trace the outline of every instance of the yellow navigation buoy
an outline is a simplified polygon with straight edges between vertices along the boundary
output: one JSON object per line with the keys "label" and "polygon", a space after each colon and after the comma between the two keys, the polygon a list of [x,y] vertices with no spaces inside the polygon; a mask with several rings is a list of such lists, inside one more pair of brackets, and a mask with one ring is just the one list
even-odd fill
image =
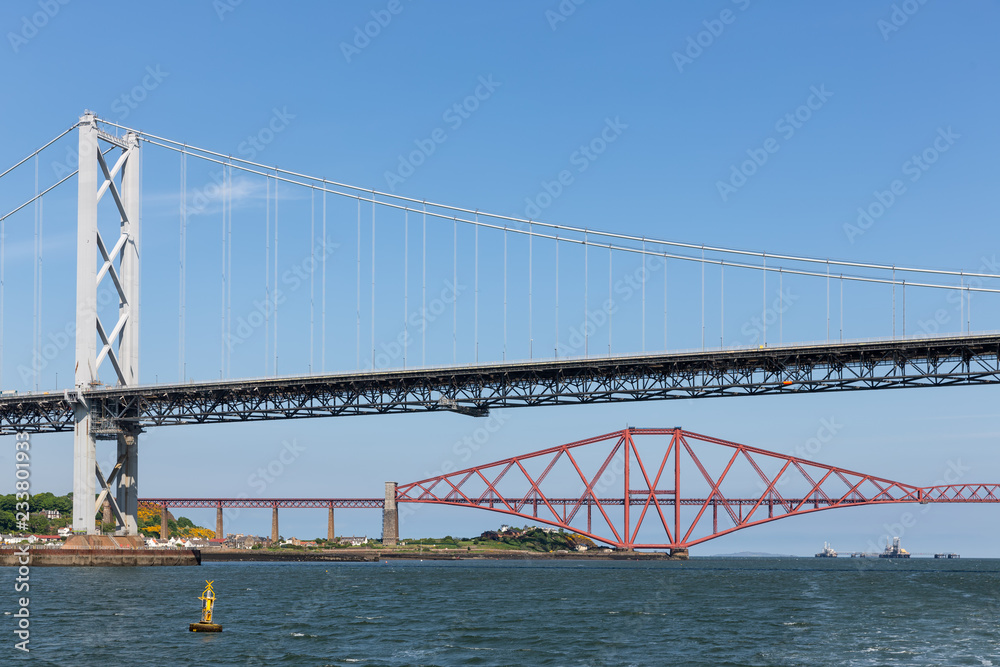
{"label": "yellow navigation buoy", "polygon": [[206,587],[202,594],[198,599],[203,601],[202,617],[200,622],[188,624],[190,632],[221,632],[223,628],[218,624],[212,622],[213,610],[216,599],[212,586],[214,582],[206,580]]}

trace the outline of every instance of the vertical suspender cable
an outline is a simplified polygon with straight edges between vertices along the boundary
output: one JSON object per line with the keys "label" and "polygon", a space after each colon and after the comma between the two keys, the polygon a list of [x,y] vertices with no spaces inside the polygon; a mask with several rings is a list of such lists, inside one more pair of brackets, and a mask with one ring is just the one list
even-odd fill
{"label": "vertical suspender cable", "polygon": [[421,302],[421,328],[422,338],[421,365],[426,367],[426,336],[428,325],[426,303],[426,279],[427,259],[426,255],[427,239],[426,212],[426,202],[423,206],[422,227],[422,279]]}
{"label": "vertical suspender cable", "polygon": [[587,232],[585,229],[584,234],[584,313],[583,328],[584,332],[585,350],[585,357],[589,356],[589,315],[588,317],[589,301],[589,245],[587,237]]}
{"label": "vertical suspender cable", "polygon": [[766,311],[767,313],[766,298],[766,279],[767,275],[766,264],[766,254],[763,258],[763,264],[762,277],[763,281],[762,294],[762,316],[763,338],[763,345],[766,346],[767,342],[766,334],[767,330]]}
{"label": "vertical suspender cable", "polygon": [[705,347],[705,260],[704,246],[703,245],[701,254],[702,258],[701,265],[701,346],[703,350]]}
{"label": "vertical suspender cable", "polygon": [[896,298],[895,293],[896,291],[895,270],[893,267],[892,274],[892,337],[895,338],[896,324]]}
{"label": "vertical suspender cable", "polygon": [[474,232],[475,236],[474,243],[474,343],[475,351],[474,349],[475,362],[478,363],[478,352],[479,348],[478,331],[478,319],[479,287],[479,245],[478,241],[479,237],[478,210],[476,213],[476,224]]}
{"label": "vertical suspender cable", "polygon": [[219,191],[219,199],[222,204],[222,256],[221,273],[219,284],[222,290],[221,295],[222,307],[219,311],[219,329],[222,333],[221,337],[222,345],[219,351],[219,378],[226,378],[226,292],[228,271],[226,271],[226,262],[228,258],[226,251],[226,242],[227,208],[229,202],[226,198],[226,187],[228,183],[228,176],[225,163],[222,167],[222,182]]}
{"label": "vertical suspender cable", "polygon": [[648,277],[647,267],[646,244],[644,237],[642,243],[642,290],[641,299],[642,303],[641,328],[641,350],[644,354],[646,347],[645,343],[646,333],[646,284]]}
{"label": "vertical suspender cable", "polygon": [[227,205],[227,264],[226,325],[227,341],[226,352],[226,374],[231,377],[232,335],[232,267],[233,263],[232,256],[232,214],[233,210],[232,191],[232,166],[230,163],[228,171],[228,182],[226,191]]}
{"label": "vertical suspender cable", "polygon": [[609,264],[608,283],[609,287],[608,310],[608,321],[609,325],[608,330],[608,355],[610,356],[612,352],[613,315],[614,307],[612,300],[613,296],[612,286],[613,280],[612,268],[613,260],[613,254],[612,247],[609,243]]}
{"label": "vertical suspender cable", "polygon": [[[785,307],[784,308],[783,283],[783,274],[782,267],[779,267],[779,293],[778,302],[779,306],[778,310],[779,316],[779,345],[783,345],[783,314]],[[828,340],[829,338],[829,331],[828,333]],[[829,315],[828,317],[828,323],[829,321]]]}
{"label": "vertical suspender cable", "polygon": [[[828,259],[827,262],[826,296],[827,334],[827,341],[830,341],[830,264]],[[783,296],[779,291],[779,296],[783,301]]]}
{"label": "vertical suspender cable", "polygon": [[405,369],[407,365],[407,352],[409,344],[408,325],[408,296],[409,292],[408,273],[408,207],[404,211],[404,280],[403,323],[404,327],[403,348],[402,352],[403,356],[403,368]]}
{"label": "vertical suspender cable", "polygon": [[40,366],[37,362],[41,353],[38,346],[39,332],[38,289],[39,279],[39,201],[37,197],[39,192],[38,157],[36,153],[35,160],[34,178],[35,186],[34,217],[34,246],[33,269],[33,299],[32,364],[34,371],[34,390],[39,390],[39,370]]}
{"label": "vertical suspender cable", "polygon": [[559,337],[560,333],[559,328],[559,239],[557,233],[555,241],[555,334],[554,357],[558,359]]}
{"label": "vertical suspender cable", "polygon": [[274,262],[273,269],[274,286],[273,321],[273,328],[274,375],[278,374],[278,295],[278,230],[279,218],[278,214],[279,202],[278,188],[279,182],[276,177],[274,185],[274,235],[273,258]]}
{"label": "vertical suspender cable", "polygon": [[453,307],[453,364],[457,364],[457,305],[458,301],[457,294],[457,228],[457,216],[453,220],[453,280],[452,289],[456,291],[454,296]]}
{"label": "vertical suspender cable", "polygon": [[532,272],[533,264],[533,241],[532,224],[529,220],[529,287],[528,291],[529,317],[529,359],[533,358],[533,280]]}
{"label": "vertical suspender cable", "polygon": [[503,257],[503,337],[502,360],[506,360],[507,342],[507,256],[508,248],[507,250],[508,235],[505,223],[504,228]]}
{"label": "vertical suspender cable", "polygon": [[843,342],[844,317],[843,298],[843,286],[844,288],[843,274],[841,274],[840,285],[840,341]]}
{"label": "vertical suspender cable", "polygon": [[965,300],[964,275],[960,275],[960,286],[961,284],[959,295],[960,293],[960,320],[959,333],[962,329],[961,323],[965,320]]}
{"label": "vertical suspender cable", "polygon": [[[39,217],[38,228],[39,239],[38,244],[38,303],[37,307],[38,317],[38,335],[36,347],[40,356],[42,352],[42,341],[43,319],[42,301],[43,285],[43,261],[44,239],[44,198],[38,199],[38,213]],[[36,376],[36,391],[40,388],[41,365],[40,363]]]}
{"label": "vertical suspender cable", "polygon": [[271,300],[270,277],[270,213],[271,207],[270,198],[270,177],[265,176],[266,194],[266,200],[265,255],[265,323],[264,374],[269,375],[268,371],[270,360],[270,315],[272,308]]}
{"label": "vertical suspender cable", "polygon": [[310,189],[310,202],[311,206],[310,215],[310,261],[309,265],[310,287],[310,306],[309,310],[310,316],[309,347],[309,372],[313,373],[314,357],[314,301],[315,291],[314,287],[315,267],[315,188]]}
{"label": "vertical suspender cable", "polygon": [[[778,345],[782,345],[785,341],[785,305],[784,276],[779,265],[778,270]],[[826,339],[830,341],[830,289],[827,285],[826,310]]]}
{"label": "vertical suspender cable", "polygon": [[371,205],[372,209],[371,228],[371,323],[370,331],[371,351],[371,368],[375,370],[375,309],[376,287],[375,283],[376,261],[375,211],[376,207],[375,193],[372,189],[372,196]]}
{"label": "vertical suspender cable", "polygon": [[181,382],[186,382],[185,351],[185,333],[186,287],[185,283],[186,269],[186,153],[182,152],[180,159],[179,238],[179,291],[178,372],[178,376]]}
{"label": "vertical suspender cable", "polygon": [[360,304],[361,292],[360,284],[361,274],[361,197],[357,196],[357,255],[356,278],[356,369],[360,369],[360,340],[361,318]]}
{"label": "vertical suspender cable", "polygon": [[222,259],[220,267],[220,280],[221,296],[220,319],[220,379],[224,378],[226,340],[225,314],[226,310],[226,207],[227,203],[226,198],[226,168],[223,164],[222,171],[222,191],[221,202],[222,206],[221,245]]}
{"label": "vertical suspender cable", "polygon": [[902,282],[902,337],[905,338],[906,336],[906,311],[905,288],[906,284],[905,279]]}
{"label": "vertical suspender cable", "polygon": [[668,292],[667,263],[666,255],[664,255],[663,264],[663,274],[664,278],[663,293],[664,297],[663,308],[663,333],[664,341],[663,345],[664,353],[667,349],[668,345],[668,322],[667,318]]}
{"label": "vertical suspender cable", "polygon": [[321,297],[321,371],[325,373],[326,320],[326,270],[327,256],[330,251],[328,244],[326,224],[326,189],[324,188],[322,196],[322,246],[323,252],[322,256]]}
{"label": "vertical suspender cable", "polygon": [[720,348],[724,346],[724,258],[720,263]]}
{"label": "vertical suspender cable", "polygon": [[[143,254],[142,232],[141,219],[142,210],[140,205],[139,209],[140,221],[139,231],[135,242],[138,256],[142,258]],[[138,309],[141,314],[142,310],[142,277],[140,271],[136,279],[137,292],[138,296]],[[142,163],[140,159],[139,167],[138,190],[140,204],[143,197]],[[141,320],[138,316],[135,321],[137,326]]]}
{"label": "vertical suspender cable", "polygon": [[232,251],[232,215],[233,211],[232,190],[232,167],[230,164],[229,171],[229,187],[227,188],[228,208],[227,206],[228,214],[227,253],[228,257],[227,262],[227,358],[226,367],[227,375],[231,376],[232,336],[232,268],[233,264]]}

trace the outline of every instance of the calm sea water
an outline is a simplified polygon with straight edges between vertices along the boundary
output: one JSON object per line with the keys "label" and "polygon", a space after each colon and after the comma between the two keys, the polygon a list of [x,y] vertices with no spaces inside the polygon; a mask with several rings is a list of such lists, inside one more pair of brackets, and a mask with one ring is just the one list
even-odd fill
{"label": "calm sea water", "polygon": [[[13,616],[4,615],[0,664],[107,665],[962,665],[1000,665],[1000,561],[760,559],[697,559],[684,563],[587,562],[537,563],[503,562],[432,562],[361,564],[220,563],[194,568],[34,568],[31,572],[31,654],[26,656],[13,649]],[[216,618],[226,629],[218,635],[188,633],[187,624],[199,619],[198,599],[206,578],[214,580],[218,598]],[[13,569],[0,567],[1,611],[14,611]]]}

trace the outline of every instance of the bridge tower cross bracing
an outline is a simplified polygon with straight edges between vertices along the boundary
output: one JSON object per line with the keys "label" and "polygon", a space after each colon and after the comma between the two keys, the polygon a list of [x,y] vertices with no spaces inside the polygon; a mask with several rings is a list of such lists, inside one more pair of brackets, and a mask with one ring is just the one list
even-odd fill
{"label": "bridge tower cross bracing", "polygon": [[[139,294],[141,211],[141,154],[138,137],[130,132],[123,137],[113,136],[98,129],[96,115],[86,111],[79,123],[79,145],[75,369],[74,380],[77,396],[74,405],[74,483],[73,531],[83,533],[96,534],[95,514],[107,498],[120,533],[136,536],[138,503],[138,437],[140,429],[131,423],[99,423],[82,393],[100,383],[99,370],[105,361],[112,367],[119,387],[138,383],[139,333]],[[113,245],[106,244],[98,226],[98,204],[105,195],[112,198],[119,217],[118,237]],[[98,306],[98,288],[106,278],[112,282],[117,293],[119,306],[114,325],[110,330],[102,323]],[[96,443],[98,439],[115,440],[117,445],[117,461],[106,478],[97,462]],[[115,156],[111,165],[105,159],[105,155]],[[102,142],[113,148],[102,152]],[[101,490],[95,502],[98,483]]]}

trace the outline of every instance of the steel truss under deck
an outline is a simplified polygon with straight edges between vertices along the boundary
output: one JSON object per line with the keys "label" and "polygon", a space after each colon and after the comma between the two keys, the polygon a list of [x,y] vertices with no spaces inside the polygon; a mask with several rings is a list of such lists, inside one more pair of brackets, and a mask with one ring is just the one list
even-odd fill
{"label": "steel truss under deck", "polygon": [[411,412],[450,411],[481,416],[493,408],[604,403],[614,402],[988,384],[1000,384],[1000,335],[991,334],[885,341],[841,343],[619,357],[543,361],[475,366],[276,378],[169,385],[97,388],[74,395],[32,394],[0,398],[0,434],[72,431],[75,406],[82,396],[89,408],[92,433],[124,432],[155,426]]}
{"label": "steel truss under deck", "polygon": [[338,509],[381,509],[384,505],[384,498],[348,498],[326,499],[309,498],[297,499],[281,498],[277,499],[259,498],[176,498],[169,499],[139,499],[139,506],[175,508],[234,508],[259,509],[263,508]]}

